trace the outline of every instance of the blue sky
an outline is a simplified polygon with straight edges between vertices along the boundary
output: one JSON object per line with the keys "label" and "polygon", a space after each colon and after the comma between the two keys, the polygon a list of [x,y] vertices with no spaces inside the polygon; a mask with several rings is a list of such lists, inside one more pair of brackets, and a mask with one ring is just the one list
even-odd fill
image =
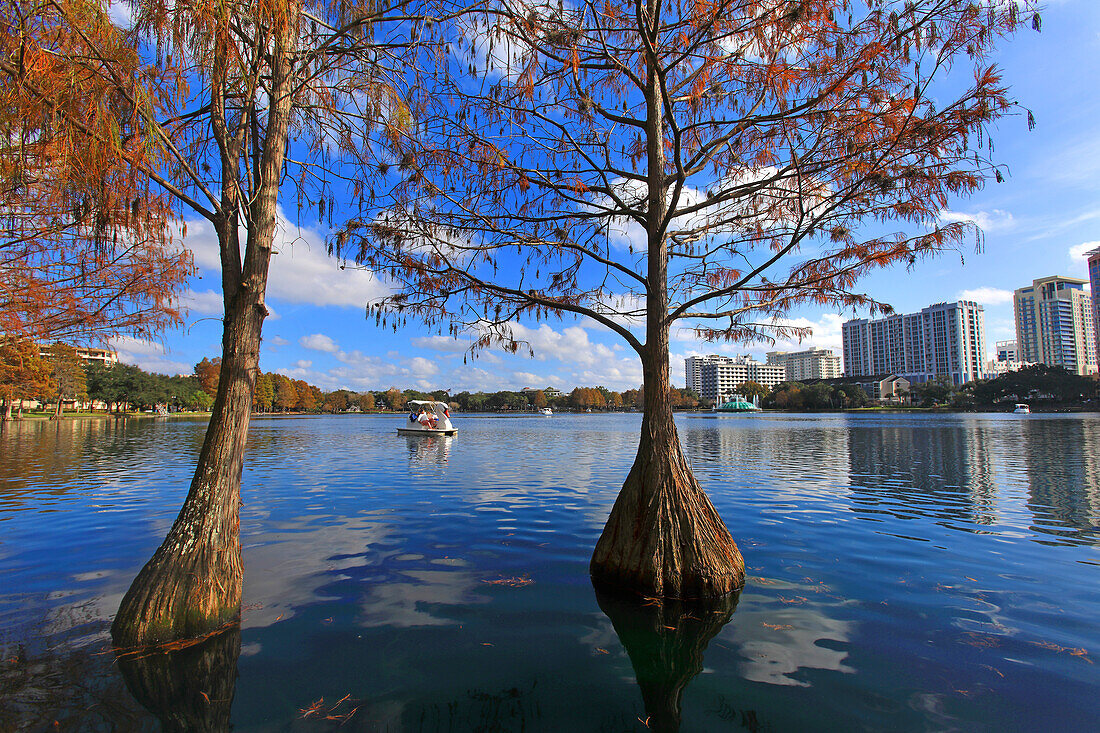
{"label": "blue sky", "polygon": [[[943,218],[975,220],[986,233],[982,253],[969,249],[915,266],[882,271],[862,281],[862,290],[907,314],[936,302],[970,298],[984,305],[989,350],[997,340],[1013,338],[1012,291],[1040,277],[1059,274],[1087,278],[1083,252],[1100,246],[1100,40],[1100,4],[1093,0],[1048,0],[1040,34],[1026,29],[999,50],[995,58],[1019,102],[1034,111],[1038,127],[1029,132],[1023,115],[1002,119],[994,135],[997,159],[1009,167],[1005,183],[991,183],[971,199],[954,202]],[[265,324],[260,368],[305,380],[324,389],[378,390],[390,387],[484,391],[552,386],[565,390],[578,386],[602,385],[615,390],[635,388],[641,384],[641,368],[632,351],[605,329],[590,322],[570,320],[518,325],[519,334],[531,342],[536,357],[486,350],[464,364],[465,344],[410,325],[394,333],[365,318],[364,304],[382,290],[383,284],[367,272],[342,269],[325,254],[324,235],[312,214],[285,210],[267,296],[273,315]],[[186,326],[165,333],[159,343],[122,338],[113,342],[123,360],[162,373],[188,373],[199,359],[220,355],[221,302],[216,244],[208,224],[188,221],[186,243],[194,252],[198,271],[184,300],[189,309]],[[710,353],[763,355],[768,350],[823,346],[840,353],[840,324],[865,313],[808,310],[790,314],[790,319],[815,330],[802,344],[708,344],[679,336],[672,344],[672,383],[682,387],[684,357]]]}

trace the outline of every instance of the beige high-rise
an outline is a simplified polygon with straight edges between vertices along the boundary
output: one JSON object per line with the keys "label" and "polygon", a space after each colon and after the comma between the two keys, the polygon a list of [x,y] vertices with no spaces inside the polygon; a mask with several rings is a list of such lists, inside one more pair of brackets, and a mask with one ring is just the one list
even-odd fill
{"label": "beige high-rise", "polygon": [[1019,360],[1063,367],[1076,374],[1087,375],[1097,371],[1097,357],[1093,323],[1093,302],[1085,287],[1087,280],[1060,276],[1052,276],[1034,280],[1031,286],[1017,289],[1014,294],[1014,308]]}

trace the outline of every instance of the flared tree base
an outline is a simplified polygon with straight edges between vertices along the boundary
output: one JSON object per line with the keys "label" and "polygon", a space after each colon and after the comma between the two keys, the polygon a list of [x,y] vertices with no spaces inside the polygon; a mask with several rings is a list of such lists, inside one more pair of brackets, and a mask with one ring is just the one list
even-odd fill
{"label": "flared tree base", "polygon": [[621,588],[652,597],[690,599],[718,598],[741,589],[744,584],[744,561],[730,533],[687,465],[677,443],[663,456],[647,449],[643,445],[616,501],[592,557],[590,571],[594,581],[603,585]]}

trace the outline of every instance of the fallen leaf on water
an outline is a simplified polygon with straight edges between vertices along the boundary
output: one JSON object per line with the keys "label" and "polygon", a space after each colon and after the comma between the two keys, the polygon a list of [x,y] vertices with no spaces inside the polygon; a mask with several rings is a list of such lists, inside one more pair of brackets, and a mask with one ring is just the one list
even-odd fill
{"label": "fallen leaf on water", "polygon": [[762,625],[770,629],[777,630],[789,630],[793,629],[793,625],[785,624],[780,625],[770,624],[766,622],[762,622]]}
{"label": "fallen leaf on water", "polygon": [[596,648],[596,652],[600,654],[609,654],[609,653],[606,649],[602,648]]}
{"label": "fallen leaf on water", "polygon": [[522,587],[535,583],[526,575],[521,576],[509,577],[500,577],[496,579],[482,579],[482,582],[491,585],[501,585],[511,587]]}

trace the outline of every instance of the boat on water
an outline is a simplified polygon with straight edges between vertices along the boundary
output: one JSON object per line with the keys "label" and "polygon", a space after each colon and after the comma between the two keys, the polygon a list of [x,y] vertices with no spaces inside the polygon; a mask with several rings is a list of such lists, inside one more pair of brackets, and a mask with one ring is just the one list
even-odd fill
{"label": "boat on water", "polygon": [[544,407],[546,408],[542,408],[539,412],[543,415],[548,416],[552,416],[553,414],[552,409],[549,407]]}
{"label": "boat on water", "polygon": [[455,435],[457,430],[450,421],[448,405],[442,402],[434,401],[410,400],[407,404],[410,412],[403,427],[396,428],[399,434],[410,435]]}
{"label": "boat on water", "polygon": [[1013,412],[1015,414],[1030,414],[1031,411],[1029,405],[1024,403],[1016,403]]}
{"label": "boat on water", "polygon": [[747,413],[760,411],[760,408],[754,404],[747,401],[743,396],[734,394],[730,400],[723,403],[714,408],[716,412],[724,412]]}

